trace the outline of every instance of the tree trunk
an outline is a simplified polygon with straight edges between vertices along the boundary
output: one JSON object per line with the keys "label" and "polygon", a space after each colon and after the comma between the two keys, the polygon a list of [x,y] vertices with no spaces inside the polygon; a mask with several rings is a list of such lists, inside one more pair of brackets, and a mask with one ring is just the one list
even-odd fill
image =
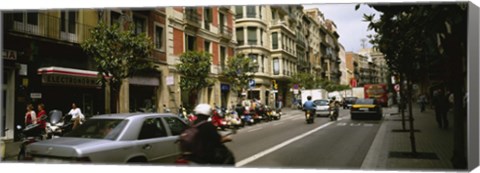
{"label": "tree trunk", "polygon": [[413,121],[414,121],[413,117],[412,102],[412,83],[410,79],[407,79],[408,91],[408,98],[409,114],[409,118],[410,134],[410,138],[412,150],[412,153],[416,154],[417,153],[415,140],[414,129],[414,125]]}
{"label": "tree trunk", "polygon": [[404,79],[404,75],[400,74],[400,98],[399,109],[401,110],[402,120],[402,129],[405,130],[406,130],[405,121],[405,109],[406,105],[405,92],[406,88],[403,84],[405,80]]}

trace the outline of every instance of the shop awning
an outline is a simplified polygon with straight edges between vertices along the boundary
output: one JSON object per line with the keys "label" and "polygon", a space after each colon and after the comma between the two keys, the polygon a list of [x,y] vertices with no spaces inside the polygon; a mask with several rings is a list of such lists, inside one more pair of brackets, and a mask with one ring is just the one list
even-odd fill
{"label": "shop awning", "polygon": [[98,82],[98,72],[94,71],[77,69],[71,68],[60,67],[56,67],[52,66],[53,67],[45,67],[37,69],[37,73],[42,76],[42,84],[49,85],[69,86],[88,87],[93,87],[97,88],[102,85]]}
{"label": "shop awning", "polygon": [[53,67],[47,67],[39,68],[37,71],[37,73],[41,75],[44,74],[56,74],[72,76],[85,77],[90,77],[97,78],[98,74],[98,72],[96,71],[84,70],[71,68],[59,67],[51,66]]}

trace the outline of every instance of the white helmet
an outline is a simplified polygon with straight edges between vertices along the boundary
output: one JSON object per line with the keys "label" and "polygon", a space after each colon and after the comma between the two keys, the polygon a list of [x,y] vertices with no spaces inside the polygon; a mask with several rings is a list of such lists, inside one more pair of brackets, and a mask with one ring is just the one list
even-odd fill
{"label": "white helmet", "polygon": [[211,106],[208,104],[201,104],[197,105],[194,109],[194,113],[195,115],[199,115],[200,113],[200,115],[211,116],[212,110]]}

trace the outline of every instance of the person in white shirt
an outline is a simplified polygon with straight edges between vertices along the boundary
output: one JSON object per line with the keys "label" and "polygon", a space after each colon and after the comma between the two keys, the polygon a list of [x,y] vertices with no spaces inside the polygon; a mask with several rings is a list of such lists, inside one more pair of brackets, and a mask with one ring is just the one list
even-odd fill
{"label": "person in white shirt", "polygon": [[70,120],[74,121],[73,128],[74,129],[81,124],[82,124],[83,119],[84,121],[84,116],[81,111],[80,108],[77,107],[75,103],[72,103],[72,108],[69,112],[69,113],[67,114],[72,116],[72,119]]}

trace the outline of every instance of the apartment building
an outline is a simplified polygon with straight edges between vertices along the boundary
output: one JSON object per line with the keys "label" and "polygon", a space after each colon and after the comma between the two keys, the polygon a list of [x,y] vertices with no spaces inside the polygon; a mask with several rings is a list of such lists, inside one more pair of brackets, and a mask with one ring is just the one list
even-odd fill
{"label": "apartment building", "polygon": [[[7,129],[14,129],[14,125],[24,124],[24,117],[18,115],[24,115],[27,104],[33,103],[35,104],[42,103],[46,105],[47,110],[57,109],[65,112],[69,110],[72,102],[76,102],[85,114],[89,116],[99,113],[103,113],[105,109],[104,105],[105,101],[103,89],[96,82],[97,74],[94,70],[95,66],[92,59],[86,56],[80,47],[81,43],[90,36],[89,30],[95,26],[98,20],[97,13],[93,10],[77,10],[36,11],[19,11],[4,13],[3,32],[4,53],[4,65],[3,72],[4,76],[3,87],[5,105],[3,105],[4,124]],[[14,131],[10,130],[0,135],[5,139],[14,139]]]}
{"label": "apartment building", "polygon": [[192,98],[185,93],[181,93],[179,83],[182,76],[175,70],[175,64],[179,64],[179,58],[181,54],[187,51],[204,51],[212,54],[212,66],[210,76],[215,79],[215,84],[202,90],[199,95],[198,101],[204,103],[214,104],[227,107],[238,100],[236,93],[230,91],[230,84],[218,78],[224,68],[229,57],[233,57],[236,46],[236,39],[234,30],[235,26],[234,19],[234,9],[229,6],[210,6],[206,7],[170,7],[165,9],[169,20],[166,21],[167,39],[167,59],[168,69],[163,70],[164,78],[169,78],[172,82],[163,87],[170,95],[162,98],[167,107],[172,108],[178,108],[181,103],[195,104],[189,102]]}

